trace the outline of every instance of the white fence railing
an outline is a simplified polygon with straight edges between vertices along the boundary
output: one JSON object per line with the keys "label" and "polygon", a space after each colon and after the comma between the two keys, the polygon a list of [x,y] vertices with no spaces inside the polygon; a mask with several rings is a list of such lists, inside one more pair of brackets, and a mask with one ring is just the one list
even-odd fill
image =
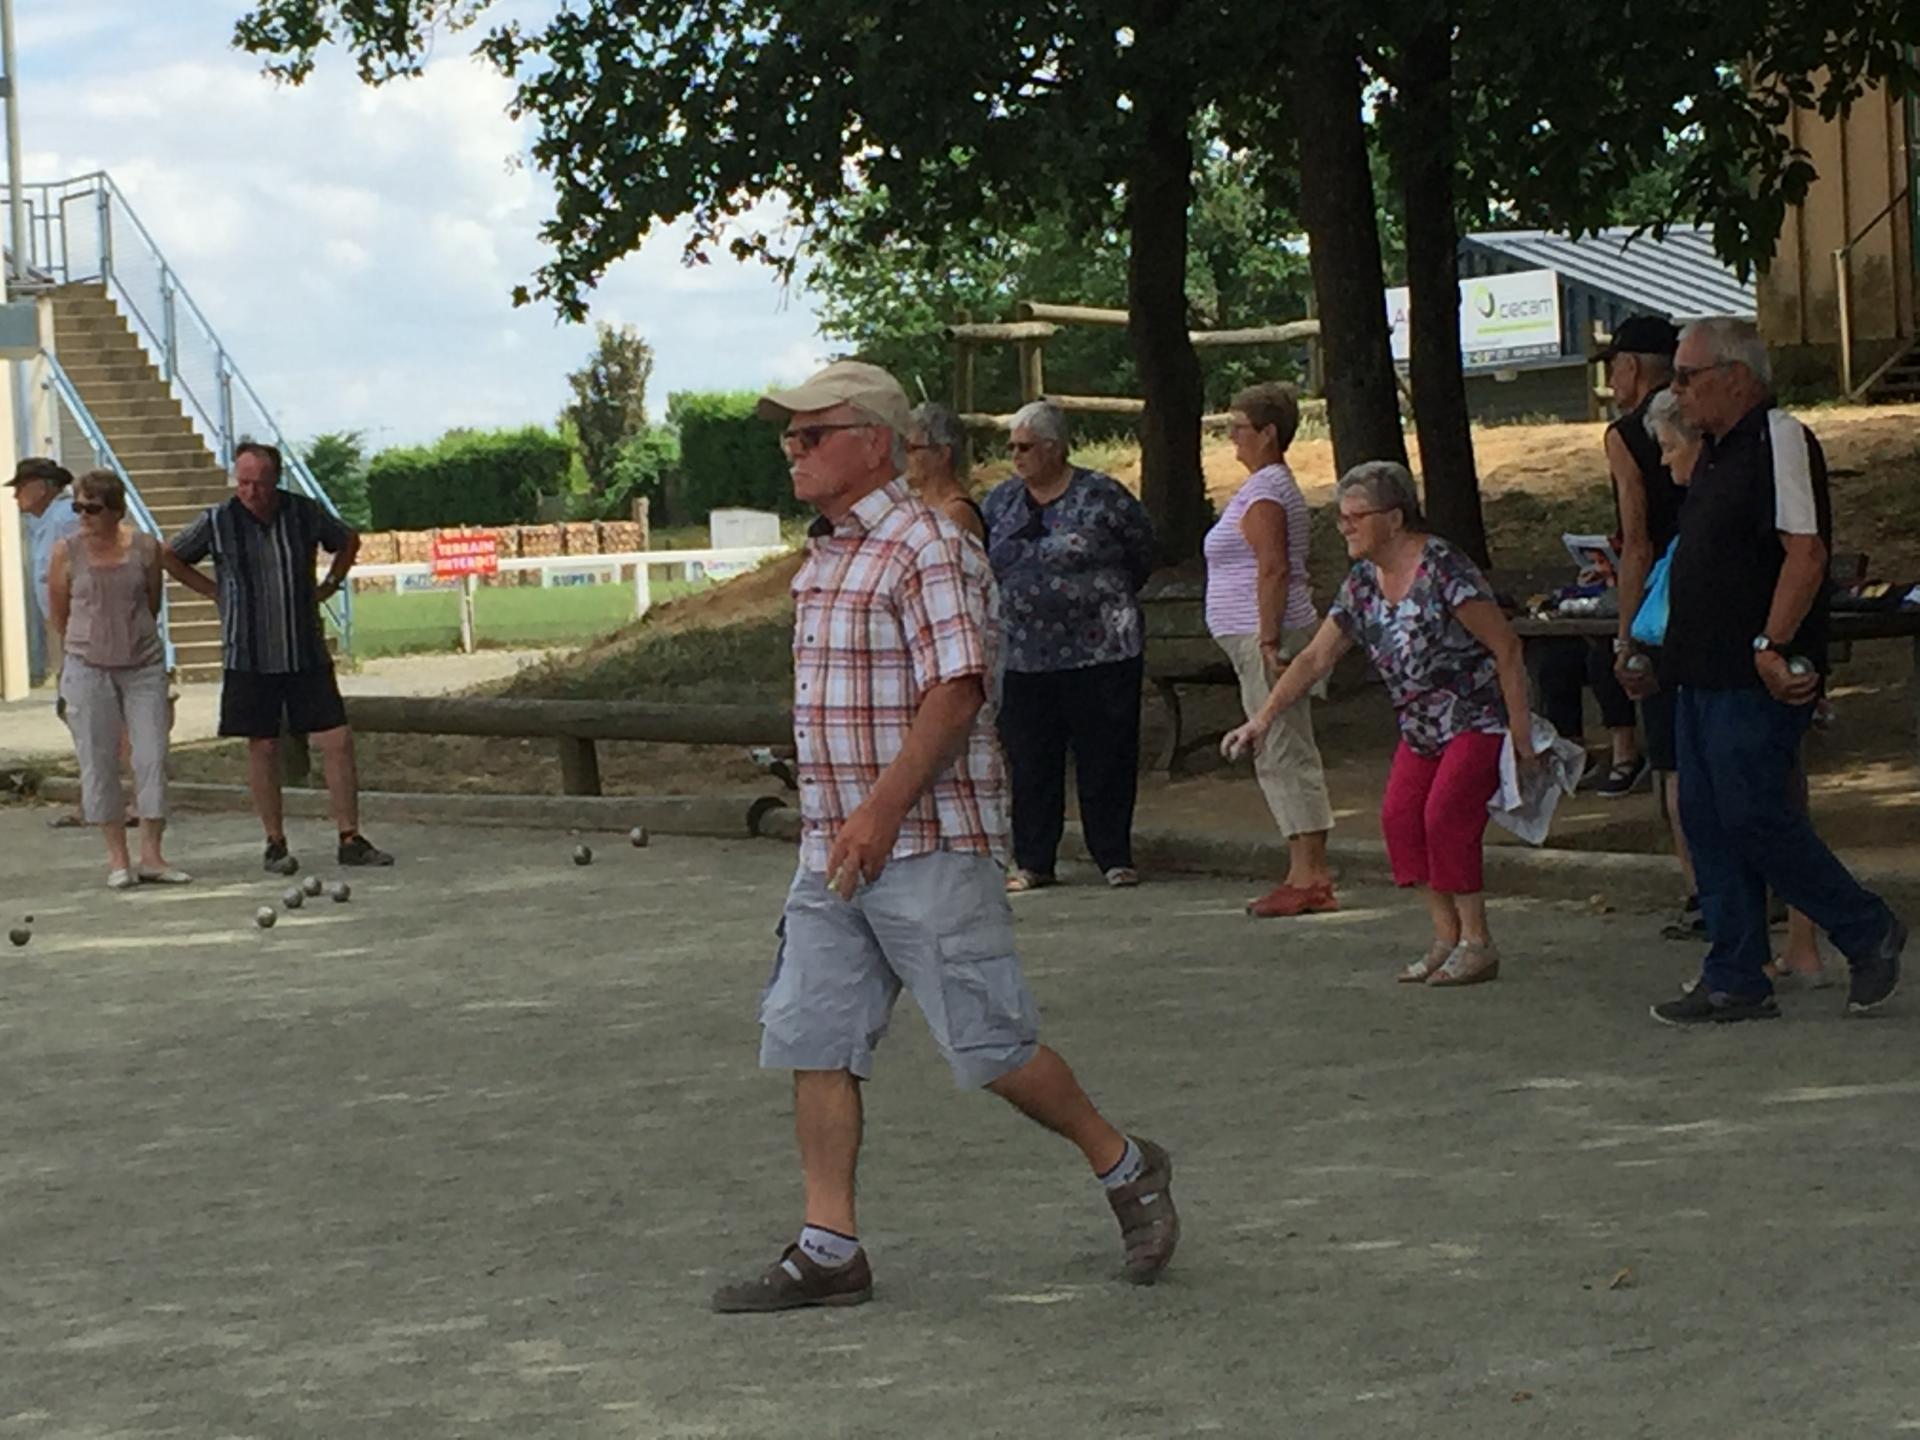
{"label": "white fence railing", "polygon": [[[552,585],[557,575],[599,574],[606,577],[606,583],[622,583],[622,572],[633,571],[634,618],[645,617],[651,606],[651,571],[656,568],[684,566],[707,569],[740,567],[749,569],[771,558],[791,553],[789,546],[778,546],[624,552],[609,554],[502,558],[496,563],[499,574],[541,573],[543,589]],[[391,578],[397,581],[434,576],[432,563],[410,562],[356,564],[348,576],[348,588],[361,579]],[[455,581],[461,595],[461,648],[471,653],[476,641],[472,601],[480,577],[469,574]],[[395,585],[399,593],[408,593],[405,586]],[[418,593],[437,593],[429,589]]]}

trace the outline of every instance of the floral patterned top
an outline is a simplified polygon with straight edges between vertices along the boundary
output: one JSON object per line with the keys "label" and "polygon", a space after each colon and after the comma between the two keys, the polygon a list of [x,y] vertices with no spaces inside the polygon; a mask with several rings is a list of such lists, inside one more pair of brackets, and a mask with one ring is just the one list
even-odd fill
{"label": "floral patterned top", "polygon": [[1404,740],[1414,753],[1432,759],[1453,739],[1464,733],[1506,733],[1508,720],[1494,656],[1457,618],[1457,606],[1476,600],[1493,601],[1493,590],[1473,562],[1445,541],[1430,536],[1412,586],[1397,605],[1383,595],[1376,566],[1365,560],[1353,566],[1330,608],[1329,616],[1352,641],[1363,648],[1384,680]]}
{"label": "floral patterned top", "polygon": [[1045,506],[1035,505],[1018,475],[1001,483],[984,499],[988,556],[1001,588],[1007,670],[1022,673],[1065,671],[1135,658],[1143,652],[1143,624],[1137,594],[1152,569],[1153,526],[1139,500],[1110,476],[1075,467],[1063,494]]}

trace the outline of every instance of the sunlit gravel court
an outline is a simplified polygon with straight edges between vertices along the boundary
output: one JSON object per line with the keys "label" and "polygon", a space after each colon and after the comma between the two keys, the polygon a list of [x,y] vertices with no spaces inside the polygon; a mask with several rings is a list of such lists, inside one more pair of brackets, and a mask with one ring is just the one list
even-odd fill
{"label": "sunlit gravel court", "polygon": [[[1394,985],[1393,971],[1424,948],[1425,918],[1391,890],[1348,890],[1342,914],[1297,923],[1246,919],[1247,881],[1156,879],[1128,894],[1078,883],[1020,898],[1017,925],[1046,1032],[1113,1116],[1174,1150],[1184,1246],[1160,1287],[1122,1285],[1111,1216],[1072,1152],[985,1096],[956,1094],[909,1004],[901,1007],[869,1090],[861,1207],[878,1297],[865,1308],[759,1317],[709,1314],[708,1291],[773,1259],[800,1219],[785,1078],[756,1070],[754,1009],[793,856],[780,844],[591,836],[594,863],[577,867],[567,833],[382,826],[396,869],[355,874],[348,904],[315,898],[261,931],[252,917],[288,886],[259,872],[257,830],[243,817],[184,817],[169,852],[200,878],[190,888],[109,895],[93,836],[47,830],[40,809],[0,809],[0,920],[33,918],[29,943],[0,949],[0,1437],[1120,1437],[1868,1436],[1920,1431],[1920,1300],[1915,1297],[1920,997],[1873,1021],[1845,1020],[1840,990],[1784,997],[1785,1020],[1698,1035],[1648,1020],[1698,957],[1658,938],[1656,917],[1547,902],[1498,903],[1503,979],[1466,992]],[[310,870],[335,878],[320,825],[294,831]]]}

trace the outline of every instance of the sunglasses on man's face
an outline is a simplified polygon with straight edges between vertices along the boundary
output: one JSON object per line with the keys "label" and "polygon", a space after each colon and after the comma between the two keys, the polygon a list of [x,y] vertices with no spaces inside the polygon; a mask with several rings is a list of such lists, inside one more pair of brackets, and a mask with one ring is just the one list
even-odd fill
{"label": "sunglasses on man's face", "polygon": [[836,431],[870,429],[875,427],[869,422],[842,422],[817,424],[791,427],[782,432],[781,438],[783,445],[796,454],[805,454],[817,448],[828,434]]}
{"label": "sunglasses on man's face", "polygon": [[95,515],[104,512],[108,507],[102,503],[77,500],[72,501],[72,508],[78,513],[85,515]]}

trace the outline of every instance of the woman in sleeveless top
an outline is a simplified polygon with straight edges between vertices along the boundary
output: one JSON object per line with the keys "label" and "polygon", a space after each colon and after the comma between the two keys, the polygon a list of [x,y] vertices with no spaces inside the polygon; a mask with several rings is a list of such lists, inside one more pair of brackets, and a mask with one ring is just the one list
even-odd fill
{"label": "woman in sleeveless top", "polygon": [[[50,620],[63,639],[65,658],[60,685],[81,771],[83,817],[104,830],[109,859],[108,887],[122,891],[142,882],[180,885],[191,878],[168,863],[162,850],[166,810],[166,767],[169,721],[164,649],[157,625],[162,582],[158,541],[125,524],[126,500],[123,484],[112,471],[94,470],[77,480],[72,504],[82,519],[77,533],[55,551],[49,575]],[[120,741],[123,733],[130,739],[140,830],[140,858],[137,868],[130,857],[119,770]]]}
{"label": "woman in sleeveless top", "polygon": [[983,513],[968,491],[967,435],[957,415],[945,406],[929,403],[914,409],[907,438],[909,484],[921,498],[951,520],[957,527],[984,545],[986,531]]}

